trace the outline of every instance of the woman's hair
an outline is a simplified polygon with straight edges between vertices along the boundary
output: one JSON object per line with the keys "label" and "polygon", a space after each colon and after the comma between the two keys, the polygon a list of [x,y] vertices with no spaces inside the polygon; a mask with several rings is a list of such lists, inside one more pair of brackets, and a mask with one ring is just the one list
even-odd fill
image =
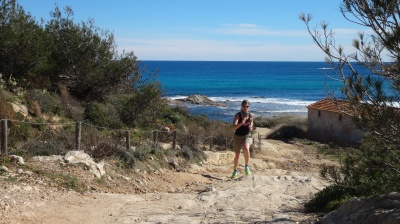
{"label": "woman's hair", "polygon": [[250,105],[250,102],[247,100],[243,100],[241,104],[242,106],[248,104]]}

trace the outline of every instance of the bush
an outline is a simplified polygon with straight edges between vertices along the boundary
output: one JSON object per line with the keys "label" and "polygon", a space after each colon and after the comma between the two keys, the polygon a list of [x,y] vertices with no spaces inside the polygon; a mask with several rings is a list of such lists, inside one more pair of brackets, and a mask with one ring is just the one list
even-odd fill
{"label": "bush", "polygon": [[66,153],[67,151],[63,143],[52,139],[48,141],[43,141],[33,140],[24,146],[20,152],[17,153],[20,154],[24,154],[28,156],[43,156],[58,155],[62,155]]}
{"label": "bush", "polygon": [[123,125],[119,117],[119,115],[116,109],[110,104],[102,104],[95,102],[90,102],[85,105],[84,114],[84,119],[95,125],[102,127],[115,128],[121,128]]}
{"label": "bush", "polygon": [[181,150],[180,149],[176,155],[185,159],[187,163],[196,163],[206,159],[206,156],[204,152],[200,150],[192,149],[186,146],[183,146]]}
{"label": "bush", "polygon": [[14,111],[11,106],[7,102],[7,100],[3,92],[4,91],[0,89],[0,119],[14,119],[16,115]]}
{"label": "bush", "polygon": [[290,125],[297,126],[302,127],[300,126],[305,126],[307,122],[307,118],[305,117],[293,115],[281,115],[283,116],[271,117],[258,117],[256,116],[254,120],[255,127],[274,128],[280,125]]}
{"label": "bush", "polygon": [[302,128],[297,126],[289,125],[285,125],[278,128],[268,135],[267,138],[283,140],[287,139],[300,138],[305,138],[306,136],[306,131]]}
{"label": "bush", "polygon": [[334,210],[340,206],[343,203],[347,201],[353,197],[358,195],[356,191],[352,188],[342,186],[334,184],[324,188],[324,189],[318,192],[314,197],[314,198],[305,204],[305,208],[307,213],[313,212],[318,213],[316,212],[321,212],[326,213]]}
{"label": "bush", "polygon": [[27,103],[31,113],[39,117],[40,117],[42,113],[52,115],[62,115],[63,113],[62,107],[60,103],[60,98],[56,93],[52,93],[45,90],[39,90],[35,89],[37,90],[30,90],[26,93],[26,97]]}
{"label": "bush", "polygon": [[129,151],[121,150],[116,153],[116,157],[123,163],[119,163],[120,167],[125,168],[131,168],[135,167],[136,163],[136,158],[133,151]]}
{"label": "bush", "polygon": [[154,82],[142,86],[135,91],[136,92],[120,101],[122,105],[119,110],[121,120],[127,125],[133,127],[148,128],[152,128],[156,127],[160,120],[162,118],[167,107],[162,97],[162,92],[160,88],[159,83]]}

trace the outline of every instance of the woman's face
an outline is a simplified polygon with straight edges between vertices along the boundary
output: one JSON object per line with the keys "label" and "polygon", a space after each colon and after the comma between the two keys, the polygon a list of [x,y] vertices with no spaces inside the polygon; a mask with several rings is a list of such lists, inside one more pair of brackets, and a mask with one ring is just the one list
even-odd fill
{"label": "woman's face", "polygon": [[250,104],[243,104],[242,107],[243,112],[244,111],[248,111],[250,106]]}

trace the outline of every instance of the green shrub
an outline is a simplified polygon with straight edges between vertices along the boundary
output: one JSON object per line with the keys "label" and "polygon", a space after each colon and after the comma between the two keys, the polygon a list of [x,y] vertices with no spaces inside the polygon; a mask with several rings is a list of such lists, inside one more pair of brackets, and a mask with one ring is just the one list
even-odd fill
{"label": "green shrub", "polygon": [[87,189],[85,185],[81,182],[80,182],[78,178],[73,176],[67,175],[63,175],[62,178],[60,185],[68,189],[71,189],[77,192],[81,192],[82,193],[86,191]]}
{"label": "green shrub", "polygon": [[3,90],[0,89],[0,119],[13,119],[17,116],[12,108],[12,106],[8,104],[5,94],[4,95]]}
{"label": "green shrub", "polygon": [[28,156],[43,156],[58,155],[62,155],[66,153],[67,151],[64,144],[54,139],[50,139],[47,141],[39,141],[35,139],[26,144],[23,148],[22,148],[20,153],[24,154]]}
{"label": "green shrub", "polygon": [[153,82],[142,86],[129,96],[120,100],[119,114],[122,121],[127,125],[131,127],[139,127],[144,129],[155,128],[158,124],[168,106],[166,105],[164,100],[162,97],[162,92],[159,83]]}
{"label": "green shrub", "polygon": [[305,204],[305,208],[306,212],[311,212],[316,213],[321,212],[326,213],[333,210],[337,208],[343,203],[355,196],[358,196],[357,191],[352,188],[342,186],[334,184],[324,188],[324,189],[320,191],[315,194],[314,198]]}
{"label": "green shrub", "polygon": [[275,139],[279,139],[281,140],[286,139],[301,138],[305,138],[306,136],[306,132],[303,128],[296,126],[290,125],[284,125],[275,130],[270,134],[266,137],[268,138]]}
{"label": "green shrub", "polygon": [[33,90],[28,90],[26,94],[26,100],[28,105],[27,105],[30,110],[30,112],[38,116],[37,111],[40,110],[40,113],[54,115],[63,115],[63,112],[65,112],[62,108],[61,103],[60,96],[55,93],[50,92],[45,90],[41,90],[35,89]]}
{"label": "green shrub", "polygon": [[90,102],[85,105],[84,114],[84,119],[95,125],[102,127],[115,128],[121,128],[123,125],[119,117],[119,115],[116,109],[110,104],[103,104],[95,102]]}
{"label": "green shrub", "polygon": [[194,149],[192,149],[186,146],[183,146],[182,149],[177,152],[176,156],[181,157],[185,159],[187,163],[196,163],[206,159],[206,156],[204,152],[200,150]]}
{"label": "green shrub", "polygon": [[[11,163],[11,158],[7,155],[5,155],[1,154],[0,157],[0,166],[4,166],[8,167]],[[2,174],[3,170],[0,170],[0,174]]]}
{"label": "green shrub", "polygon": [[116,153],[116,156],[119,160],[120,161],[119,166],[123,168],[131,168],[135,167],[136,163],[136,158],[133,151],[127,151],[121,150]]}
{"label": "green shrub", "polygon": [[260,117],[256,116],[254,120],[255,127],[274,128],[280,125],[290,125],[302,127],[302,126],[306,125],[307,121],[307,118],[303,116],[291,115],[280,115],[282,116],[270,117]]}

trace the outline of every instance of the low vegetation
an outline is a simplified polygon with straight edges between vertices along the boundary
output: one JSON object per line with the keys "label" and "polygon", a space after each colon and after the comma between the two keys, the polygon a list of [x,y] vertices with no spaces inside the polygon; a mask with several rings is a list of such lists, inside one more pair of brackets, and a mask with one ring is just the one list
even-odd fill
{"label": "low vegetation", "polygon": [[341,3],[339,10],[348,21],[370,29],[370,33],[359,32],[357,36],[352,40],[353,52],[343,48],[343,44],[334,39],[334,32],[328,29],[328,22],[323,22],[318,26],[311,26],[312,15],[302,13],[299,17],[305,24],[307,29],[315,44],[324,52],[326,61],[335,72],[335,80],[342,82],[343,86],[338,93],[329,89],[327,92],[333,103],[343,99],[349,102],[349,108],[338,108],[353,117],[353,121],[364,134],[363,140],[359,148],[347,151],[347,155],[341,159],[343,169],[330,173],[335,181],[334,185],[330,186],[319,192],[313,200],[306,206],[309,211],[328,211],[335,208],[340,203],[352,197],[367,197],[372,195],[383,194],[400,191],[400,128],[399,106],[400,102],[400,60],[399,48],[400,40],[400,33],[398,32],[400,12],[399,8],[400,2],[396,0],[383,1],[359,0],[346,0]]}

